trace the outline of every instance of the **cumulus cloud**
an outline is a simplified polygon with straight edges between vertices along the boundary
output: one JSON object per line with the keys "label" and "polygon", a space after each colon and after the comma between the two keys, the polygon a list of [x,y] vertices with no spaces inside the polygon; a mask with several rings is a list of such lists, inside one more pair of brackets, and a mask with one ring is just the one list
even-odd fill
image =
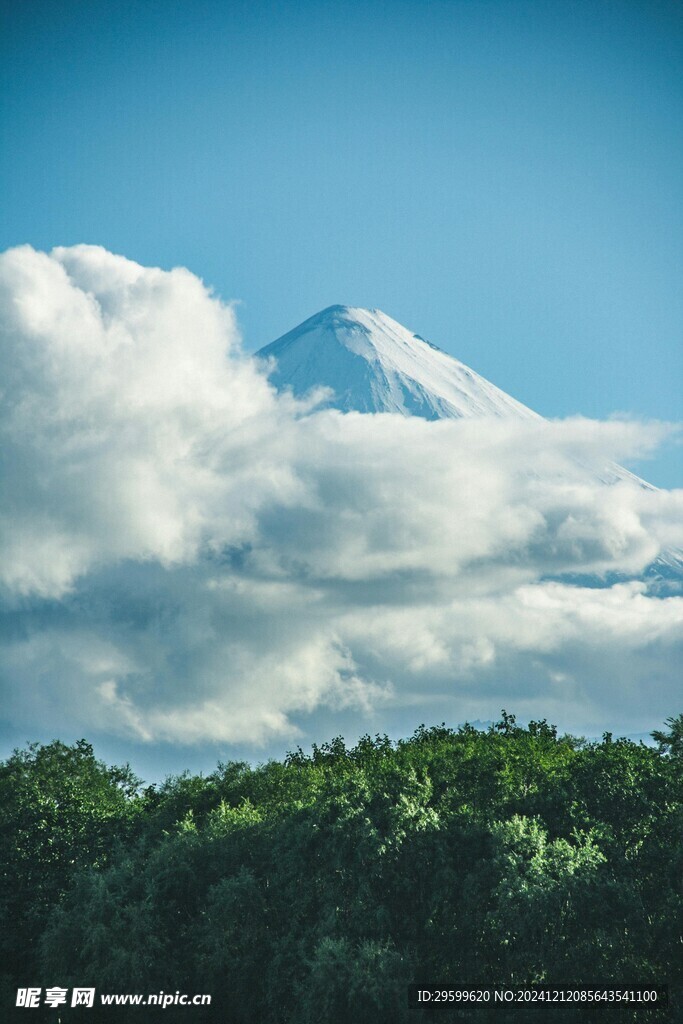
{"label": "cumulus cloud", "polygon": [[24,246],[0,256],[0,353],[5,371],[0,399],[3,499],[0,521],[1,653],[6,715],[27,734],[40,722],[116,733],[148,741],[249,743],[316,734],[316,714],[357,723],[388,721],[403,708],[423,721],[438,704],[459,720],[507,706],[581,728],[608,726],[618,714],[625,728],[675,712],[683,617],[683,597],[657,595],[636,579],[664,548],[681,543],[683,492],[660,492],[615,469],[614,463],[654,449],[670,427],[632,422],[463,420],[438,422],[313,410],[274,393],[260,369],[241,351],[234,313],[188,271],[145,268],[93,246],[78,246],[43,254]]}
{"label": "cumulus cloud", "polygon": [[248,541],[253,534],[253,509],[266,496],[286,501],[297,485],[270,432],[280,413],[271,392],[249,361],[239,357],[234,313],[211,297],[201,282],[187,271],[147,269],[93,246],[79,246],[46,255],[25,247],[4,254],[0,276],[2,389],[2,473],[7,499],[2,515],[1,580],[12,594],[60,597],[93,567],[126,558],[155,559],[168,566],[194,558],[202,548]]}

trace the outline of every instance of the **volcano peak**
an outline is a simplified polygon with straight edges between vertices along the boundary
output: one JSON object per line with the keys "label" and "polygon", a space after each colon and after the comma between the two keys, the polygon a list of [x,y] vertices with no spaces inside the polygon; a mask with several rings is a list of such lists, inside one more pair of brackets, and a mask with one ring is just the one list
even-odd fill
{"label": "volcano peak", "polygon": [[344,412],[355,411],[369,413],[390,412],[432,419],[489,416],[534,418],[536,414],[448,354],[407,329],[380,310],[332,304],[258,352],[256,357],[272,360],[271,379],[278,388],[291,390],[298,398],[323,385],[331,390],[331,397],[327,404]]}

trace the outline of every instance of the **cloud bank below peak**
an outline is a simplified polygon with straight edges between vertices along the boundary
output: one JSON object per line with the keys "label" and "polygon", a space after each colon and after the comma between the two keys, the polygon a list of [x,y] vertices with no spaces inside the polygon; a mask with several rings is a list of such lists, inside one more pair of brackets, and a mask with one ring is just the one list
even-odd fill
{"label": "cloud bank below peak", "polygon": [[581,466],[642,456],[657,446],[672,428],[635,422],[466,420],[429,422],[413,418],[313,410],[273,391],[257,361],[243,356],[234,313],[188,271],[148,269],[92,245],[42,253],[25,246],[0,256],[0,353],[6,370],[0,405],[4,494],[0,525],[1,665],[7,717],[27,735],[47,721],[53,728],[114,733],[151,742],[257,744],[315,734],[317,715],[364,723],[410,707],[422,721],[434,706],[450,709],[454,718],[485,717],[504,704],[581,729],[647,727],[676,710],[683,627],[683,598],[654,596],[638,579],[591,587],[567,581],[601,574],[637,577],[664,547],[682,544],[683,492],[645,489],[626,479],[607,488]]}

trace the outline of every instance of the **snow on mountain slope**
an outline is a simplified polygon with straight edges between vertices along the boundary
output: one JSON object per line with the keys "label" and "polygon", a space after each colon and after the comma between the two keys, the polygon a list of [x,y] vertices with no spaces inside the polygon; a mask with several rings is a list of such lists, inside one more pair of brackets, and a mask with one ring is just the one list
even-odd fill
{"label": "snow on mountain slope", "polygon": [[332,390],[332,396],[327,404],[344,411],[401,413],[431,419],[485,416],[537,418],[537,414],[512,398],[456,359],[412,333],[381,311],[336,305],[323,310],[257,353],[258,358],[273,358],[277,361],[270,378],[279,387],[289,387],[298,398],[323,384]]}
{"label": "snow on mountain slope", "polygon": [[[302,397],[323,386],[329,389],[329,398],[321,404],[346,412],[395,413],[434,420],[445,418],[497,417],[538,420],[543,418],[498,388],[455,358],[411,332],[380,310],[335,305],[326,308],[256,353],[256,358],[268,362],[270,380],[281,390],[290,389],[296,397]],[[668,588],[672,580],[677,589],[683,579],[683,551],[672,549],[661,553],[644,575],[662,588]],[[580,464],[588,476],[607,485],[628,481],[649,490],[656,489],[616,463]]]}
{"label": "snow on mountain slope", "polygon": [[[513,398],[458,360],[404,327],[380,310],[334,305],[320,312],[256,353],[256,358],[273,361],[269,379],[280,389],[290,389],[297,398],[325,385],[332,392],[325,405],[344,411],[399,413],[406,416],[415,415],[428,419],[486,417],[541,419],[540,415]],[[647,488],[652,487],[615,463],[585,468],[605,483],[614,483],[627,479]]]}
{"label": "snow on mountain slope", "polygon": [[[445,418],[498,417],[541,420],[541,416],[513,398],[458,360],[404,327],[380,310],[334,305],[320,312],[256,353],[256,358],[272,361],[269,377],[279,390],[290,389],[296,397],[302,397],[323,385],[332,392],[324,405],[344,411],[401,413],[433,420]],[[615,463],[589,469],[606,484],[626,479],[648,488],[652,487]]]}

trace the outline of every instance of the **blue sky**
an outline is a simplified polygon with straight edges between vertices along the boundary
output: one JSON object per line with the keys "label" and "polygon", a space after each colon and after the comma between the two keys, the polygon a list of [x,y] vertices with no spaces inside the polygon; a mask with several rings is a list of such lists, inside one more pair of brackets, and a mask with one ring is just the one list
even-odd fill
{"label": "blue sky", "polygon": [[[645,418],[680,419],[683,372],[683,74],[683,10],[675,2],[497,2],[287,3],[150,0],[143,2],[36,2],[3,4],[3,144],[0,162],[2,248],[28,241],[39,249],[90,241],[148,265],[186,265],[226,299],[237,299],[246,348],[254,350],[326,305],[338,302],[378,307],[454,354],[525,403],[550,417],[578,413],[603,418],[617,411]],[[643,473],[664,486],[681,485],[680,449],[671,446]]]}
{"label": "blue sky", "polygon": [[[90,737],[105,758],[130,759],[148,779],[168,770],[211,768],[217,757],[278,755],[298,742],[380,731],[407,736],[419,722],[496,718],[502,707],[580,733],[649,731],[679,710],[682,598],[644,590],[637,577],[658,551],[681,546],[682,490],[609,489],[580,468],[611,458],[667,489],[682,487],[681,446],[668,439],[651,462],[641,456],[667,434],[650,421],[683,421],[683,7],[667,0],[288,3],[155,0],[1,0],[0,250],[26,243],[53,256],[24,249],[0,256],[0,339],[5,387],[0,395],[5,526],[0,545],[0,755],[28,739]],[[235,353],[239,338],[230,315],[188,274],[140,270],[185,266],[234,306],[245,347],[251,352],[331,303],[375,306],[461,359],[516,398],[548,417],[589,416],[597,422],[426,424],[416,419],[297,417]],[[585,589],[579,582],[614,570],[633,582]]]}

